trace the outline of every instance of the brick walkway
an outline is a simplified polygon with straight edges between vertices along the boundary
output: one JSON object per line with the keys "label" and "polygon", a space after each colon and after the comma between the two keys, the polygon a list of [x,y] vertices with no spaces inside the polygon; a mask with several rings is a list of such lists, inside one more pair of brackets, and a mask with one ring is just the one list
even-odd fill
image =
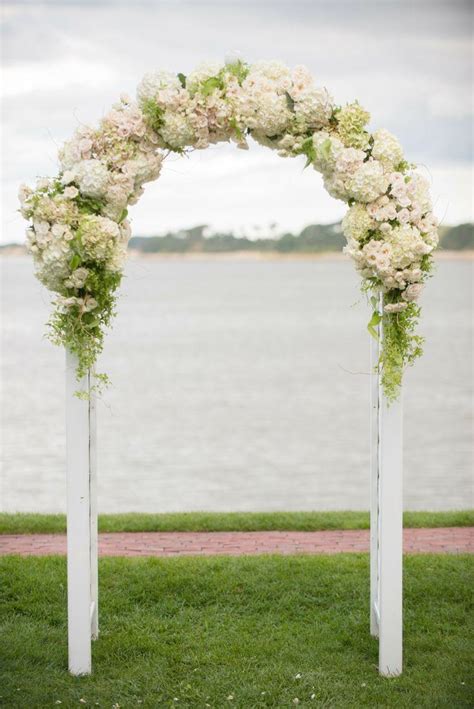
{"label": "brick walkway", "polygon": [[[336,531],[302,532],[281,531],[257,532],[181,532],[102,533],[99,540],[99,553],[103,556],[155,556],[159,557],[193,555],[220,555],[297,554],[303,553],[316,554],[331,554],[343,552],[367,552],[369,548],[369,530],[341,530]],[[474,553],[474,527],[424,529],[404,529],[404,553]],[[0,555],[14,554],[39,556],[66,553],[66,536],[59,534],[36,534],[32,535],[0,535]]]}

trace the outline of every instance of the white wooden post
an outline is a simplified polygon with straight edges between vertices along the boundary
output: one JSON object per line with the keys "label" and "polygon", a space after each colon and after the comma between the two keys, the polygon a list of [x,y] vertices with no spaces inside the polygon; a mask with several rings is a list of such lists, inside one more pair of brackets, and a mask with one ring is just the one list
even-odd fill
{"label": "white wooden post", "polygon": [[74,395],[77,390],[90,394],[90,373],[79,382],[76,379],[77,357],[66,350],[66,425],[67,447],[67,565],[68,587],[68,631],[69,671],[74,675],[90,674],[91,670],[91,637],[98,634],[97,516],[95,476],[96,472],[95,455],[96,450],[95,433],[95,402],[93,398],[81,399]]}
{"label": "white wooden post", "polygon": [[379,377],[375,370],[379,359],[379,340],[370,337],[370,365],[371,369],[370,382],[370,633],[374,636],[379,636],[378,586],[379,582],[379,569],[378,565],[379,549],[378,521],[379,513]]}
{"label": "white wooden post", "polygon": [[[403,411],[401,393],[398,400],[389,405],[383,392],[380,376],[372,371],[371,378],[371,490],[370,581],[370,633],[379,636],[379,674],[386,676],[398,676],[402,671],[403,620],[402,613],[403,512],[402,489],[403,463],[403,434],[402,425]],[[371,345],[371,366],[377,362],[383,337],[383,327],[379,327],[379,341]],[[380,301],[380,311],[384,304]]]}
{"label": "white wooden post", "polygon": [[92,640],[97,640],[99,633],[98,610],[98,523],[97,496],[97,433],[96,410],[96,397],[95,392],[92,388],[91,377],[91,373],[89,373],[89,390],[90,394],[89,411],[89,454],[90,476],[90,572],[91,594],[91,632]]}
{"label": "white wooden post", "polygon": [[402,477],[403,473],[402,450],[403,441],[402,420],[402,393],[399,398],[389,406],[381,390],[379,413],[379,463],[380,467],[379,488],[379,588],[378,605],[380,617],[379,630],[379,673],[386,676],[395,676],[402,673],[403,618],[402,616],[403,530]]}

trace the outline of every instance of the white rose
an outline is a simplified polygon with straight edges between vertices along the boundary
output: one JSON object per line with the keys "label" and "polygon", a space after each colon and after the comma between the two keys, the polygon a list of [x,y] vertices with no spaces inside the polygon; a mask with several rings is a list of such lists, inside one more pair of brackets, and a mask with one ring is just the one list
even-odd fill
{"label": "white rose", "polygon": [[78,196],[79,192],[77,188],[73,186],[68,186],[64,191],[64,197],[68,199],[73,199]]}
{"label": "white rose", "polygon": [[74,181],[75,177],[75,175],[74,171],[70,170],[66,170],[63,174],[61,178],[61,182],[63,185],[67,185]]}
{"label": "white rose", "polygon": [[388,313],[396,313],[401,312],[407,308],[407,303],[401,302],[397,302],[399,303],[386,304],[384,307],[384,311]]}
{"label": "white rose", "polygon": [[423,287],[422,283],[414,283],[409,285],[406,289],[402,294],[403,299],[410,302],[412,301],[416,301],[419,297],[422,291]]}

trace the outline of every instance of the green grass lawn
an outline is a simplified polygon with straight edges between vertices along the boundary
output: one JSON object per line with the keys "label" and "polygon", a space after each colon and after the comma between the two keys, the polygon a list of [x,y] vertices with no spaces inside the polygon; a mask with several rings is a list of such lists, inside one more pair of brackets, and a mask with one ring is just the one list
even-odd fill
{"label": "green grass lawn", "polygon": [[355,708],[363,707],[447,707],[454,709],[474,706],[474,695],[471,687],[473,638],[469,631],[473,562],[470,556],[410,556],[405,559],[405,674],[390,680],[377,675],[377,641],[368,634],[368,555],[332,556],[138,559],[101,559],[100,564],[100,609],[101,637],[93,646],[93,676],[73,679],[67,672],[66,613],[66,561],[62,558],[1,557],[0,705],[7,707],[74,707],[182,707],[200,709],[279,707],[312,706]]}
{"label": "green grass lawn", "polygon": [[[369,512],[283,512],[261,513],[208,513],[204,512],[163,514],[143,514],[139,513],[99,515],[99,529],[103,532],[166,531],[252,531],[275,530],[299,530],[303,531],[341,529],[369,529]],[[18,514],[0,513],[0,534],[47,533],[58,533],[66,531],[66,515]],[[474,526],[474,510],[446,512],[404,512],[404,527],[415,527]]]}

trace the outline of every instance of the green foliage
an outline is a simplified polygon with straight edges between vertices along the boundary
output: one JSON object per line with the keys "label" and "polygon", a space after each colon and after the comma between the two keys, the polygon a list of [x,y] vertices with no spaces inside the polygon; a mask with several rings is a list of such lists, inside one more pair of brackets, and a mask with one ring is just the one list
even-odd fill
{"label": "green foliage", "polygon": [[164,112],[162,108],[152,99],[146,99],[141,105],[141,109],[149,125],[155,132],[159,132],[159,131],[163,124],[163,118]]}
{"label": "green foliage", "polygon": [[[420,308],[414,303],[409,303],[406,309],[397,313],[390,313],[384,312],[382,318],[383,335],[382,350],[380,357],[381,376],[384,392],[389,402],[393,401],[398,397],[402,381],[404,367],[411,365],[423,354],[424,337],[416,334],[416,329],[420,314]],[[384,305],[388,303],[396,303],[400,297],[398,291],[390,291],[384,298]]]}
{"label": "green foliage", "polygon": [[0,561],[0,616],[2,639],[0,646],[0,704],[15,709],[54,707],[58,701],[64,707],[157,707],[261,709],[293,707],[297,697],[300,706],[337,708],[382,707],[403,709],[472,706],[472,630],[467,622],[472,598],[472,558],[467,555],[421,555],[404,557],[404,674],[389,680],[377,674],[378,641],[369,635],[368,612],[369,566],[367,554],[329,556],[147,559],[100,559],[100,638],[93,645],[93,675],[73,678],[67,671],[66,560],[58,557],[40,558],[3,557]]}
{"label": "green foliage", "polygon": [[315,161],[316,157],[316,153],[312,137],[309,137],[303,142],[301,150],[301,154],[305,155],[307,159],[306,161],[305,168],[311,165]]}
{"label": "green foliage", "polygon": [[238,61],[232,63],[226,64],[224,68],[221,70],[221,74],[228,73],[236,77],[240,86],[248,75],[250,70],[249,65],[241,60],[236,60]]}
{"label": "green foliage", "polygon": [[81,258],[79,254],[75,253],[71,259],[69,263],[69,268],[70,266],[71,271],[73,271],[80,266],[81,262]]}
{"label": "green foliage", "polygon": [[378,339],[378,334],[376,328],[382,320],[382,316],[376,311],[374,311],[370,320],[367,325],[367,328],[370,334],[376,339]]}
{"label": "green foliage", "polygon": [[95,198],[81,195],[80,192],[74,200],[78,207],[80,212],[85,214],[89,214],[100,215],[105,205],[103,202]]}
{"label": "green foliage", "polygon": [[203,96],[208,97],[216,90],[222,91],[225,87],[223,78],[220,76],[213,77],[209,77],[200,84],[200,92]]}
{"label": "green foliage", "polygon": [[128,209],[124,208],[121,213],[119,217],[118,221],[119,225],[121,223],[127,218],[128,214]]}
{"label": "green foliage", "polygon": [[187,87],[186,86],[186,76],[182,73],[178,73],[177,76],[179,80],[182,87],[183,88]]}
{"label": "green foliage", "polygon": [[[48,324],[50,340],[55,344],[65,347],[78,356],[77,380],[81,379],[94,365],[103,348],[104,338],[104,330],[110,323],[115,313],[115,292],[121,283],[121,274],[108,270],[101,262],[81,262],[80,256],[76,254],[71,261],[75,268],[81,264],[89,270],[87,281],[87,291],[92,293],[98,305],[92,312],[81,312],[77,306],[69,309],[65,313],[55,310]],[[109,382],[105,374],[95,374],[95,387],[99,392]],[[78,297],[83,297],[86,291],[79,291]]]}
{"label": "green foliage", "polygon": [[232,117],[230,121],[229,122],[230,127],[233,129],[238,140],[243,140],[244,138],[244,134],[240,128],[235,117]]}

